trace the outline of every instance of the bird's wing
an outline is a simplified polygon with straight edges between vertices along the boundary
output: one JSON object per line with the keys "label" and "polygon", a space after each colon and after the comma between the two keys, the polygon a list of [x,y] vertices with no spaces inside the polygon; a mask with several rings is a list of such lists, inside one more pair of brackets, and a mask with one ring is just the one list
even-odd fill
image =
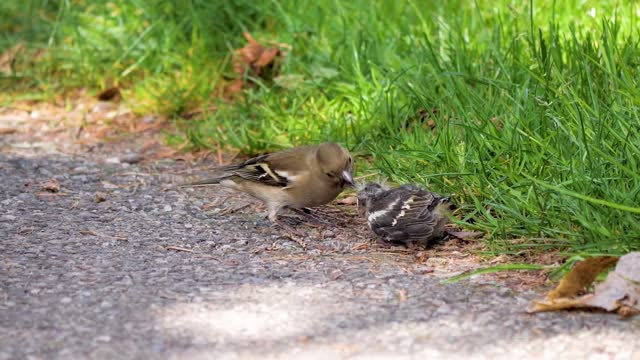
{"label": "bird's wing", "polygon": [[389,192],[382,198],[374,202],[374,207],[368,213],[368,223],[373,231],[388,241],[403,241],[424,239],[431,237],[438,220],[433,211],[439,200],[431,193],[421,189],[405,188],[401,188]]}
{"label": "bird's wing", "polygon": [[282,188],[290,187],[292,183],[309,173],[310,169],[309,159],[314,159],[315,149],[311,146],[300,147],[284,151],[261,155],[250,159],[240,164],[229,165],[215,169],[211,178],[188,184],[185,186],[202,186],[220,183],[221,180],[238,177],[244,180]]}
{"label": "bird's wing", "polygon": [[224,172],[232,176],[237,176],[245,180],[259,183],[271,186],[284,187],[289,185],[290,179],[282,174],[275,170],[272,164],[269,160],[270,154],[266,154],[248,160],[242,164],[229,166],[224,169]]}
{"label": "bird's wing", "polygon": [[295,182],[305,176],[310,172],[310,159],[315,159],[315,147],[311,146],[306,146],[260,156],[250,159],[239,165],[226,167],[225,172],[238,176],[246,180],[261,183],[266,185],[282,187],[289,187]]}

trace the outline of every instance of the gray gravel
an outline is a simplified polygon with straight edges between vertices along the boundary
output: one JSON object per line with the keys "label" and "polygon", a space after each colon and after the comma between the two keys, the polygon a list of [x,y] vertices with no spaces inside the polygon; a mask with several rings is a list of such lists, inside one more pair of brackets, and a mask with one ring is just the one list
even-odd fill
{"label": "gray gravel", "polygon": [[[514,291],[498,283],[478,281],[444,285],[432,274],[440,264],[416,262],[413,256],[388,252],[373,246],[354,251],[354,246],[370,241],[362,226],[322,229],[307,227],[306,250],[270,225],[252,200],[220,190],[176,190],[166,186],[189,168],[182,162],[146,163],[110,163],[48,152],[30,155],[5,152],[0,154],[0,359],[111,359],[115,358],[238,359],[329,359],[404,359],[415,358],[526,359],[549,358],[640,359],[639,319],[621,320],[616,315],[572,312],[528,314],[524,310],[539,293]],[[49,193],[40,186],[52,177],[60,181],[60,193]]]}

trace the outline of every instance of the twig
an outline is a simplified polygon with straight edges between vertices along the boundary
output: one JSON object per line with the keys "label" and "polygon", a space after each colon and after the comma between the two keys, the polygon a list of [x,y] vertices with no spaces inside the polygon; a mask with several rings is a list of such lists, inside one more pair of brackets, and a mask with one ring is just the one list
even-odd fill
{"label": "twig", "polygon": [[357,244],[352,247],[351,248],[352,251],[363,250],[367,250],[369,248],[369,244],[367,243],[359,243],[361,244]]}
{"label": "twig", "polygon": [[219,212],[218,215],[225,215],[227,214],[236,212],[241,210],[245,208],[250,206],[252,204],[244,204],[244,205],[234,208],[227,208]]}
{"label": "twig", "polygon": [[286,233],[285,236],[286,237],[297,244],[304,250],[306,251],[307,249],[307,245],[303,240],[292,234],[288,233]]}
{"label": "twig", "polygon": [[216,145],[217,155],[217,162],[219,166],[222,166],[222,160],[223,162],[222,155],[221,146],[219,140]]}
{"label": "twig", "polygon": [[127,237],[113,236],[89,230],[80,230],[79,232],[84,235],[98,236],[122,241],[128,241]]}
{"label": "twig", "polygon": [[203,205],[201,209],[202,211],[206,211],[210,210],[210,209],[215,207],[220,203],[219,198],[213,202],[206,204]]}
{"label": "twig", "polygon": [[194,250],[186,248],[175,246],[166,246],[165,249],[168,250],[173,250],[182,252],[186,252],[193,253],[194,251]]}
{"label": "twig", "polygon": [[185,248],[176,246],[170,246],[172,245],[164,247],[165,250],[172,250],[174,251],[192,253],[198,255],[215,260],[219,262],[223,262],[221,260],[216,257],[212,255],[197,252],[192,249]]}
{"label": "twig", "polygon": [[59,192],[54,193],[46,192],[39,192],[35,194],[38,196],[49,197],[64,196],[68,195],[67,193]]}
{"label": "twig", "polygon": [[114,175],[119,176],[141,176],[148,177],[153,176],[150,174],[138,172],[125,172],[123,173],[117,173]]}

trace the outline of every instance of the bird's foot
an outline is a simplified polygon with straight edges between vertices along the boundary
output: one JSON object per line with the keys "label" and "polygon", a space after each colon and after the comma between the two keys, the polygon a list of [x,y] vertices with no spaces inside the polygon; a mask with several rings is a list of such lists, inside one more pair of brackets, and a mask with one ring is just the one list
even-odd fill
{"label": "bird's foot", "polygon": [[322,227],[332,224],[315,213],[318,213],[312,209],[306,208],[299,209],[295,208],[291,208],[295,213],[299,214],[305,218],[307,223],[313,226],[318,227]]}
{"label": "bird's foot", "polygon": [[298,244],[304,249],[306,249],[306,244],[303,240],[306,234],[305,233],[294,228],[282,221],[278,219],[277,218],[274,222],[282,228],[287,234],[290,239]]}

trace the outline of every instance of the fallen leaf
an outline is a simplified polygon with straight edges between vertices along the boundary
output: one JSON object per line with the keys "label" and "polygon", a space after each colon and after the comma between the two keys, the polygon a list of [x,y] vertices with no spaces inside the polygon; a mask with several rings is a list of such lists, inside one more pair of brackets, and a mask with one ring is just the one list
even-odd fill
{"label": "fallen leaf", "polygon": [[404,302],[406,302],[408,299],[408,293],[406,289],[401,289],[403,290],[398,291],[398,295],[399,301]]}
{"label": "fallen leaf", "polygon": [[350,196],[347,196],[336,201],[338,202],[335,202],[339,205],[354,205],[358,203],[358,199],[357,196],[353,195],[348,195]]}
{"label": "fallen leaf", "polygon": [[334,269],[336,270],[331,271],[330,276],[331,280],[336,280],[342,276],[343,276],[343,272],[339,269]]}
{"label": "fallen leaf", "polygon": [[18,131],[14,128],[0,128],[0,135],[5,135],[12,134]]}
{"label": "fallen leaf", "polygon": [[618,257],[610,256],[603,256],[601,257],[594,257],[578,262],[568,274],[564,277],[556,288],[548,294],[547,299],[552,300],[559,298],[569,298],[577,296],[580,292],[589,287],[600,273],[613,265],[618,261]]}
{"label": "fallen leaf", "polygon": [[429,258],[430,257],[428,252],[424,251],[424,252],[419,253],[418,259],[418,263],[425,263]]}
{"label": "fallen leaf", "polygon": [[112,87],[106,89],[102,91],[96,95],[97,99],[103,101],[108,101],[117,100],[121,98],[121,93],[119,88],[117,87]]}
{"label": "fallen leaf", "polygon": [[[590,259],[586,264],[579,267],[580,263],[568,274],[558,288],[550,293],[546,300],[533,302],[533,306],[528,312],[538,312],[580,308],[599,309],[617,313],[626,317],[640,314],[640,252],[631,252],[619,258],[609,256]],[[600,267],[600,273],[614,263],[614,259],[618,261],[614,271],[609,273],[606,280],[596,286],[593,294],[589,294],[579,297],[574,297],[581,289],[590,285],[599,273],[595,271]],[[569,297],[558,297],[562,294],[569,294]],[[584,274],[575,274],[581,270]],[[590,278],[591,282],[587,283]]]}
{"label": "fallen leaf", "polygon": [[0,73],[3,73],[7,75],[13,75],[13,66],[15,62],[17,55],[25,49],[25,45],[21,42],[5,50],[0,56]]}
{"label": "fallen leaf", "polygon": [[248,43],[242,48],[236,50],[232,61],[234,70],[239,78],[231,82],[225,89],[225,94],[230,96],[239,91],[246,85],[253,86],[253,82],[249,82],[245,83],[244,79],[255,77],[268,81],[272,81],[278,75],[280,66],[280,59],[284,56],[280,48],[283,44],[279,46],[267,47],[259,43],[247,32],[243,34]]}
{"label": "fallen leaf", "polygon": [[105,193],[101,192],[96,192],[94,197],[94,201],[97,203],[99,203],[103,202],[107,200],[107,196]]}
{"label": "fallen leaf", "polygon": [[55,179],[53,178],[42,184],[42,189],[49,192],[54,193],[58,193],[60,190],[60,183]]}

